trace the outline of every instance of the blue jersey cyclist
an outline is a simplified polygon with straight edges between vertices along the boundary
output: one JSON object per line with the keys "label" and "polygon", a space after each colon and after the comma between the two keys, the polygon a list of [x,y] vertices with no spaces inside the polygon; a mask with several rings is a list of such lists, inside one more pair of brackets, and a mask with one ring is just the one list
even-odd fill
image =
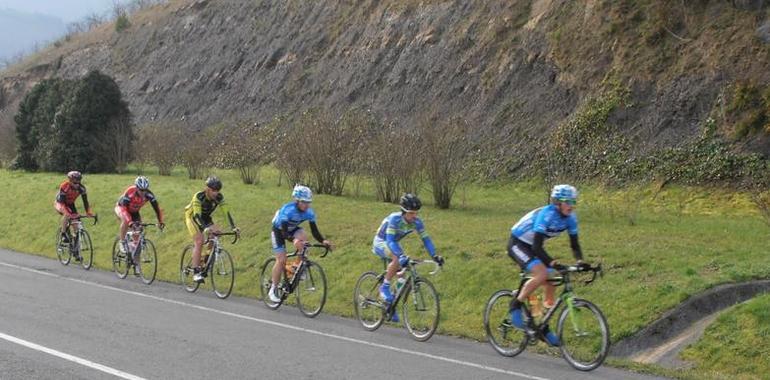
{"label": "blue jersey cyclist", "polygon": [[[543,247],[545,240],[558,236],[564,231],[568,232],[574,257],[576,258],[578,266],[584,267],[589,265],[582,262],[582,254],[578,239],[578,224],[576,216],[573,210],[579,193],[572,185],[555,185],[551,192],[551,203],[543,207],[533,210],[520,219],[512,228],[507,248],[508,255],[525,271],[531,272],[533,278],[527,282],[515,299],[511,303],[511,317],[513,325],[518,328],[526,330],[531,330],[525,319],[522,309],[522,305],[529,295],[542,285],[545,292],[544,307],[553,307],[555,287],[547,282],[549,268],[554,268],[560,266],[558,262],[549,256]],[[543,332],[549,344],[557,347],[560,343],[559,338],[545,326]]]}
{"label": "blue jersey cyclist", "polygon": [[[417,215],[421,207],[421,200],[416,196],[407,192],[400,200],[401,212],[395,212],[387,216],[381,224],[373,241],[373,253],[382,258],[389,261],[384,281],[380,289],[380,295],[388,303],[393,302],[394,296],[390,288],[390,282],[400,268],[409,262],[409,258],[404,252],[399,243],[402,238],[415,231],[420,235],[424,246],[430,255],[439,265],[443,265],[444,261],[442,257],[437,255],[432,241],[426,232],[423,222]],[[397,321],[398,317],[394,313],[393,320]]]}
{"label": "blue jersey cyclist", "polygon": [[275,293],[276,288],[275,284],[279,283],[282,271],[285,266],[287,255],[285,245],[285,240],[291,240],[296,250],[301,251],[308,239],[306,232],[300,226],[301,222],[308,221],[314,238],[331,249],[333,245],[330,241],[325,239],[318,229],[314,210],[310,206],[312,199],[312,192],[310,188],[300,185],[295,185],[292,194],[294,201],[286,204],[277,211],[272,221],[271,243],[273,252],[276,256],[276,260],[272,273],[272,284],[268,296],[272,302],[280,302],[280,298]]}

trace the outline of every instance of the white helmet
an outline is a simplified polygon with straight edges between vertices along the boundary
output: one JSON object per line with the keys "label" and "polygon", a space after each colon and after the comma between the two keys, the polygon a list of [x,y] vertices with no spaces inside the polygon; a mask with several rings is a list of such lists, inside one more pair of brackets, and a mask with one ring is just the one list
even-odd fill
{"label": "white helmet", "polygon": [[308,202],[312,202],[312,192],[309,187],[297,184],[293,189],[292,194],[293,199],[297,201]]}
{"label": "white helmet", "polygon": [[148,190],[150,185],[149,182],[148,178],[144,176],[138,176],[135,181],[135,185],[138,189],[143,190]]}

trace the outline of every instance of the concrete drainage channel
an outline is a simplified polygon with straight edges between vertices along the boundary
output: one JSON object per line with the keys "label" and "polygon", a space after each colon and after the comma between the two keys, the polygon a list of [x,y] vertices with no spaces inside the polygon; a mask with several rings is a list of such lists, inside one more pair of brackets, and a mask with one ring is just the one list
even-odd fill
{"label": "concrete drainage channel", "polygon": [[686,368],[689,364],[678,359],[678,353],[689,344],[698,340],[705,329],[719,314],[724,309],[752,298],[761,293],[770,292],[770,280],[763,280],[737,284],[719,285],[685,301],[676,308],[668,312],[658,320],[636,334],[617,343],[612,346],[611,355],[625,358],[644,363],[652,363],[671,368]]}

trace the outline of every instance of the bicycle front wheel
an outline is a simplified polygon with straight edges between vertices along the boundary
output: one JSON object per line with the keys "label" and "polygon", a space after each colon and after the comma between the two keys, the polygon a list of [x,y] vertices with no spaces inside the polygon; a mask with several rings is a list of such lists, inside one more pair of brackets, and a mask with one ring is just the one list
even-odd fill
{"label": "bicycle front wheel", "polygon": [[354,293],[353,300],[355,313],[357,318],[365,330],[373,331],[380,327],[384,320],[384,312],[386,307],[379,297],[379,289],[383,280],[381,276],[373,272],[365,272],[359,278],[354,289]]}
{"label": "bicycle front wheel", "polygon": [[218,254],[215,254],[213,261],[208,271],[212,283],[212,287],[217,297],[221,299],[227,298],[231,293],[234,283],[234,267],[232,259],[229,253],[225,250],[221,249]]}
{"label": "bicycle front wheel", "polygon": [[157,256],[154,244],[151,240],[145,238],[144,243],[145,243],[140,252],[138,261],[139,261],[138,265],[140,269],[141,277],[143,282],[148,285],[154,281],[157,270]]}
{"label": "bicycle front wheel", "polygon": [[[274,310],[278,309],[281,305],[283,301],[277,302],[272,302],[269,297],[268,293],[272,285],[272,272],[276,261],[276,257],[271,257],[265,261],[261,269],[259,280],[261,297],[266,306],[271,309]],[[280,286],[277,290],[277,295],[283,299],[283,291]],[[281,270],[282,281],[285,276],[285,272]]]}
{"label": "bicycle front wheel", "polygon": [[512,324],[510,316],[510,304],[519,291],[503,290],[499,290],[492,295],[488,301],[485,308],[483,321],[486,334],[489,342],[498,353],[504,356],[511,357],[518,355],[526,348],[529,339],[527,334],[522,330],[516,329]]}
{"label": "bicycle front wheel", "polygon": [[558,334],[561,341],[560,349],[565,360],[576,369],[583,371],[590,371],[601,365],[608,354],[610,345],[608,325],[604,316],[597,306],[586,300],[575,298],[573,302],[575,306],[571,308],[565,304],[558,322]]}
{"label": "bicycle front wheel", "polygon": [[61,231],[57,227],[56,237],[55,242],[56,240],[56,248],[57,256],[59,260],[62,265],[68,265],[71,260],[71,254],[69,248],[69,244],[62,242],[62,235]]}
{"label": "bicycle front wheel", "polygon": [[300,275],[296,291],[297,293],[297,303],[300,310],[306,317],[312,318],[318,315],[323,308],[326,300],[327,291],[326,278],[324,271],[320,265],[311,261],[307,261],[304,268],[301,272],[295,275]]}
{"label": "bicycle front wheel", "polygon": [[112,259],[113,269],[117,276],[117,277],[122,279],[126,277],[129,270],[128,257],[127,253],[121,252],[119,248],[119,238],[115,238],[112,249]]}
{"label": "bicycle front wheel", "polygon": [[433,335],[437,328],[439,320],[440,312],[439,299],[438,294],[434,287],[428,280],[421,278],[417,278],[414,282],[414,287],[408,290],[404,297],[402,306],[404,322],[408,330],[415,340],[422,341],[426,341]]}
{"label": "bicycle front wheel", "polygon": [[85,230],[80,230],[79,233],[78,244],[78,248],[79,254],[81,258],[81,265],[84,269],[88,270],[92,267],[93,261],[93,248],[91,239],[89,233]]}
{"label": "bicycle front wheel", "polygon": [[181,256],[180,265],[180,281],[184,288],[188,292],[196,292],[200,284],[197,282],[193,281],[194,270],[191,264],[193,245],[189,245],[184,248]]}

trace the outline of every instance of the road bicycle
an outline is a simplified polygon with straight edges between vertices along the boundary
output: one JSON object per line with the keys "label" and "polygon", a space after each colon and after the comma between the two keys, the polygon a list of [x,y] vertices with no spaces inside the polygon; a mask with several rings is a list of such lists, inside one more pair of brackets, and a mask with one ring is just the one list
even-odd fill
{"label": "road bicycle", "polygon": [[120,248],[120,238],[116,237],[113,244],[112,251],[112,259],[113,269],[118,278],[124,279],[128,274],[132,267],[134,271],[134,275],[140,277],[144,283],[149,285],[154,281],[157,270],[157,255],[154,243],[149,239],[145,237],[145,228],[158,225],[153,223],[132,222],[126,234],[126,239],[128,251],[123,253]]}
{"label": "road bicycle", "polygon": [[[260,277],[260,288],[262,300],[269,309],[276,310],[282,305],[290,294],[296,292],[296,302],[301,313],[307,317],[312,318],[318,315],[325,305],[327,293],[327,281],[323,268],[317,263],[307,258],[307,253],[312,248],[324,249],[321,258],[326,256],[330,250],[328,246],[321,244],[314,244],[306,243],[302,250],[287,255],[287,263],[281,275],[281,283],[276,290],[276,295],[280,297],[280,302],[272,302],[268,296],[272,283],[272,273],[276,258],[272,257],[267,259],[262,266]],[[297,260],[289,260],[295,258]]]}
{"label": "road bicycle", "polygon": [[[391,321],[400,304],[401,307],[401,318],[412,337],[419,341],[426,341],[436,332],[440,313],[439,296],[432,283],[418,273],[417,267],[422,265],[433,264],[435,269],[428,274],[435,275],[440,269],[439,264],[433,261],[416,260],[410,259],[407,265],[398,273],[398,277],[404,279],[402,286],[397,289],[393,302],[388,303],[381,299],[379,292],[380,287],[384,281],[386,270],[379,274],[371,271],[363,273],[357,281],[354,292],[353,301],[356,315],[365,330],[372,331],[378,329],[386,320]],[[383,260],[387,268],[388,260]]]}
{"label": "road bicycle", "polygon": [[66,229],[67,241],[65,242],[59,226],[56,231],[56,248],[57,256],[61,264],[68,265],[73,258],[80,263],[83,268],[88,270],[92,267],[93,261],[93,248],[91,239],[81,220],[84,218],[94,218],[93,226],[98,222],[98,215],[90,216],[72,215],[67,218]]}
{"label": "road bicycle", "polygon": [[[231,294],[234,284],[235,271],[232,258],[228,251],[223,248],[219,239],[220,236],[235,236],[231,243],[236,244],[240,236],[239,232],[220,232],[212,231],[207,228],[203,232],[206,238],[203,244],[205,250],[201,256],[200,261],[203,265],[201,267],[201,275],[205,278],[210,278],[213,290],[216,296],[221,299],[225,299]],[[201,284],[193,280],[194,272],[194,267],[191,265],[193,245],[188,245],[183,250],[180,263],[180,280],[185,290],[192,293],[197,291]]]}
{"label": "road bicycle", "polygon": [[526,282],[532,278],[531,273],[520,273],[521,282],[517,290],[498,290],[490,298],[486,305],[483,321],[488,340],[495,350],[502,355],[512,357],[518,355],[530,344],[536,344],[539,339],[545,341],[545,329],[549,322],[555,315],[559,314],[556,331],[560,341],[559,348],[565,360],[576,369],[583,371],[590,371],[600,366],[608,355],[610,344],[610,332],[605,318],[599,307],[587,300],[578,298],[573,291],[573,283],[570,278],[571,274],[579,272],[592,272],[591,278],[584,283],[591,284],[602,271],[601,265],[594,267],[586,267],[570,266],[557,268],[553,275],[549,276],[548,281],[555,286],[564,286],[553,307],[544,312],[541,318],[533,318],[528,300],[522,307],[530,330],[526,332],[513,326],[510,315],[510,302],[519,294]]}

